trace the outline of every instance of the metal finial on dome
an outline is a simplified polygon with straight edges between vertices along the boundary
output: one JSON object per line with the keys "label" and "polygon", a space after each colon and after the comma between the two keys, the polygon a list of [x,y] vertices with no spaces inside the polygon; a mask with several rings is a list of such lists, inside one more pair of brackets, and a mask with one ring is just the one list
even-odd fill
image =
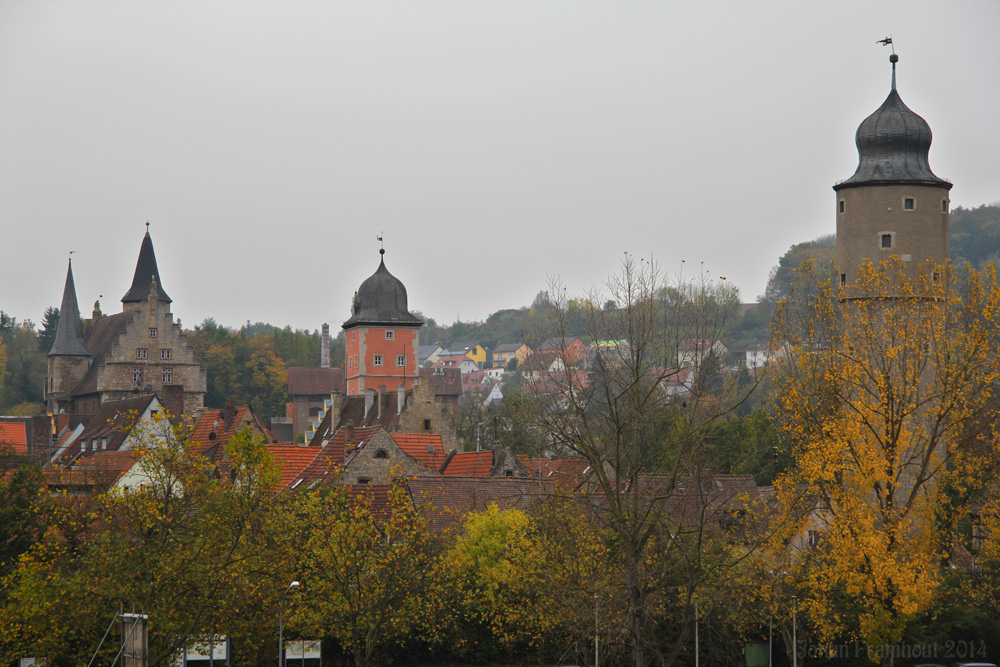
{"label": "metal finial on dome", "polygon": [[889,60],[892,66],[891,90],[896,90],[896,63],[898,62],[899,58],[894,49],[893,40],[891,36],[886,37],[875,42],[884,45],[882,46],[888,45],[892,50]]}

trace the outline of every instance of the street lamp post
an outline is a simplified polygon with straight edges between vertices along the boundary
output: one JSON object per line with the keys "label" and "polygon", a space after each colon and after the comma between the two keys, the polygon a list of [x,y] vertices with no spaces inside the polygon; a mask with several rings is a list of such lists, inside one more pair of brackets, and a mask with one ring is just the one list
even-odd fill
{"label": "street lamp post", "polygon": [[694,599],[695,632],[695,667],[699,667],[699,641],[698,624],[699,620],[698,615],[698,596],[695,594]]}
{"label": "street lamp post", "polygon": [[292,581],[289,586],[284,592],[281,598],[281,604],[279,612],[279,660],[278,667],[284,667],[285,663],[284,657],[283,634],[283,613],[287,594],[292,590],[299,588],[300,584],[298,581]]}
{"label": "street lamp post", "polygon": [[793,607],[793,667],[797,667],[797,636],[796,632],[797,628],[796,622],[797,610],[797,596],[792,595]]}

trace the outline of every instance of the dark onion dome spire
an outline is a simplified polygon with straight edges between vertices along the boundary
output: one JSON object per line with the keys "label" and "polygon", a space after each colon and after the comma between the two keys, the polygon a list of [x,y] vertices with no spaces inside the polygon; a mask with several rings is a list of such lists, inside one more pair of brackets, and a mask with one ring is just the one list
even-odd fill
{"label": "dark onion dome spire", "polygon": [[140,303],[149,299],[151,282],[154,277],[157,284],[158,300],[162,302],[171,303],[172,301],[162,288],[162,282],[159,275],[153,246],[147,224],[147,231],[143,239],[131,287],[125,296],[121,298],[122,303]]}
{"label": "dark onion dome spire", "polygon": [[420,326],[424,321],[408,312],[406,289],[402,282],[387,271],[384,262],[384,249],[380,249],[380,253],[383,257],[376,272],[362,283],[355,295],[352,307],[352,315],[341,327],[346,328],[358,325],[391,325]]}
{"label": "dark onion dome spire", "polygon": [[71,261],[70,259],[54,342],[47,356],[91,356],[84,344],[80,314],[77,299]]}
{"label": "dark onion dome spire", "polygon": [[890,93],[881,106],[861,123],[856,132],[856,143],[859,154],[859,164],[854,175],[834,186],[834,190],[865,185],[917,184],[951,188],[951,183],[936,176],[930,169],[928,155],[932,138],[930,127],[923,118],[909,109],[902,101],[896,89],[895,69],[898,56],[894,53],[889,57],[892,64],[892,85]]}

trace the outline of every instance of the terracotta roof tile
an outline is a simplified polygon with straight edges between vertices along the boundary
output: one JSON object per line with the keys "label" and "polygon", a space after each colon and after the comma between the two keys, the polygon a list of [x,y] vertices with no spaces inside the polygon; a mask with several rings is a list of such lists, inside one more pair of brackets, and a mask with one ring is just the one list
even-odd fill
{"label": "terracotta roof tile", "polygon": [[433,470],[437,472],[448,457],[440,434],[422,433],[392,433],[391,436],[396,442],[404,453],[423,463]]}
{"label": "terracotta roof tile", "polygon": [[537,458],[529,459],[524,463],[528,473],[533,476],[552,481],[561,491],[570,491],[575,489],[581,484],[592,469],[590,462],[582,457],[562,457],[558,458]]}
{"label": "terracotta roof tile", "polygon": [[0,444],[6,444],[14,447],[15,452],[27,454],[27,434],[24,422],[0,422]]}
{"label": "terracotta roof tile", "polygon": [[420,380],[430,380],[435,396],[458,396],[463,395],[461,371],[457,368],[442,368],[436,369],[420,369]]}
{"label": "terracotta roof tile", "polygon": [[286,487],[303,472],[306,467],[315,460],[319,452],[319,448],[293,444],[271,444],[266,448],[275,458],[281,472],[281,476],[276,488],[280,491]]}
{"label": "terracotta roof tile", "polygon": [[441,471],[444,476],[471,477],[488,477],[493,466],[493,451],[488,450],[476,452],[456,452],[448,459],[446,467]]}
{"label": "terracotta roof tile", "polygon": [[440,531],[460,522],[467,512],[484,509],[494,503],[501,509],[525,508],[551,495],[555,490],[552,482],[528,478],[486,477],[418,477],[409,480],[408,485],[415,506],[429,522],[433,530]]}

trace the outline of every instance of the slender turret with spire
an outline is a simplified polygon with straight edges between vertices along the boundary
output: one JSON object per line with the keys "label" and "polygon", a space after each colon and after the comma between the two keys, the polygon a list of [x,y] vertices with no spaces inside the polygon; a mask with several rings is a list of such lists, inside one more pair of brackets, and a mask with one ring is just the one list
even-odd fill
{"label": "slender turret with spire", "polygon": [[67,273],[54,342],[48,354],[50,356],[91,356],[85,346],[72,268],[72,263],[70,258]]}
{"label": "slender turret with spire", "polygon": [[158,301],[169,303],[173,302],[163,289],[159,274],[151,237],[148,230],[149,223],[147,221],[147,230],[142,242],[131,288],[121,300],[127,309],[132,304],[141,304],[149,298],[151,281],[155,278],[158,288]]}
{"label": "slender turret with spire", "polygon": [[70,409],[71,403],[69,394],[83,378],[89,369],[92,356],[85,344],[70,257],[54,342],[48,354],[48,366],[46,382],[46,397],[50,412],[58,412]]}

